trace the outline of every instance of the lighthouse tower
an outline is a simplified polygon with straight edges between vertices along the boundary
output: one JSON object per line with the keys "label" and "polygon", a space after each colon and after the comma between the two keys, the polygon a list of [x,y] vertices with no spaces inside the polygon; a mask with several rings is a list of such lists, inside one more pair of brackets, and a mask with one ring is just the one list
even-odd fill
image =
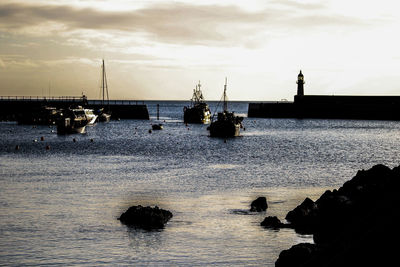
{"label": "lighthouse tower", "polygon": [[304,86],[305,80],[304,82],[304,77],[301,70],[300,71],[299,75],[298,73],[298,78],[296,84],[297,82],[297,97],[301,97],[304,96]]}

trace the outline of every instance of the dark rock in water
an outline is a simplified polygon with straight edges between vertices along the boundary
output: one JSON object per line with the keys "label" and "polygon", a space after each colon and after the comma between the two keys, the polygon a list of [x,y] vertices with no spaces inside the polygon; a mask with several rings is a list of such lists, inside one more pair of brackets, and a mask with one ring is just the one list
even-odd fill
{"label": "dark rock in water", "polygon": [[268,208],[266,197],[259,197],[251,203],[251,207],[250,211],[255,211],[259,212],[264,211]]}
{"label": "dark rock in water", "polygon": [[295,245],[289,249],[281,252],[279,257],[275,264],[275,267],[284,267],[288,266],[293,267],[299,267],[304,265],[316,252],[318,248],[315,244],[305,243],[302,243]]}
{"label": "dark rock in water", "polygon": [[163,228],[164,226],[173,216],[171,212],[166,210],[160,209],[156,206],[154,208],[150,207],[144,207],[140,206],[132,206],[125,212],[120,216],[119,220],[126,225],[130,225],[146,229],[156,229]]}
{"label": "dark rock in water", "polygon": [[337,190],[327,191],[316,201],[306,199],[303,203],[287,214],[286,219],[292,224],[296,231],[300,230],[314,235],[315,249],[311,252],[299,249],[295,246],[290,249],[294,254],[283,250],[275,266],[300,266],[293,262],[302,262],[301,266],[305,267],[324,266],[389,266],[391,262],[397,262],[397,248],[392,244],[397,244],[400,236],[400,230],[398,224],[400,218],[398,210],[400,203],[400,195],[397,191],[400,187],[400,166],[392,169],[382,165],[377,165],[366,171],[359,171],[355,177],[349,181],[345,182],[343,186]]}
{"label": "dark rock in water", "polygon": [[275,229],[284,228],[288,226],[284,224],[275,216],[268,216],[259,224],[264,227],[269,228]]}
{"label": "dark rock in water", "polygon": [[310,230],[317,222],[316,212],[317,208],[316,204],[310,198],[306,198],[302,203],[293,210],[289,212],[286,216],[286,220],[290,222],[293,226],[301,232],[303,233],[312,232],[312,230]]}

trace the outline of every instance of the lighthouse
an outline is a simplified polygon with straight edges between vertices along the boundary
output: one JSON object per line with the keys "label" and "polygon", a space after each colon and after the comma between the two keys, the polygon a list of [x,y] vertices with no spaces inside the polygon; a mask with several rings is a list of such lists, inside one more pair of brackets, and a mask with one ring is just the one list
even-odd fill
{"label": "lighthouse", "polygon": [[304,77],[301,70],[300,71],[299,75],[298,73],[298,78],[296,84],[297,82],[297,96],[300,97],[304,96]]}

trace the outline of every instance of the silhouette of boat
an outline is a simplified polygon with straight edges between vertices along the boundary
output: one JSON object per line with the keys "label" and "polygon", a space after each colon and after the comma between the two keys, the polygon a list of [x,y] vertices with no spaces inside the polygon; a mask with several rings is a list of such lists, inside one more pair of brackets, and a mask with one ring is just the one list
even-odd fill
{"label": "silhouette of boat", "polygon": [[211,113],[208,105],[204,100],[204,98],[201,91],[201,85],[199,80],[199,83],[193,91],[193,95],[191,101],[191,105],[188,107],[184,106],[184,123],[201,123],[205,124],[210,122],[211,117]]}
{"label": "silhouette of boat", "polygon": [[153,124],[152,127],[153,130],[162,130],[163,129],[163,125],[161,124]]}
{"label": "silhouette of boat", "polygon": [[89,122],[84,110],[81,106],[77,108],[70,108],[62,111],[61,117],[57,122],[57,134],[65,134],[80,133],[84,133],[85,129]]}
{"label": "silhouette of boat", "polygon": [[25,112],[21,114],[17,117],[17,120],[18,124],[24,124],[45,125],[53,125],[57,123],[55,122],[59,119],[61,111],[60,110],[53,107],[46,106],[42,106],[34,109],[30,112]]}
{"label": "silhouette of boat", "polygon": [[234,115],[234,112],[229,112],[228,109],[226,92],[227,84],[227,80],[225,79],[224,91],[223,96],[223,112],[219,112],[217,116],[217,121],[214,121],[214,115],[212,121],[208,128],[211,137],[235,137],[240,135],[240,128],[242,127],[242,123],[243,117],[237,116]]}

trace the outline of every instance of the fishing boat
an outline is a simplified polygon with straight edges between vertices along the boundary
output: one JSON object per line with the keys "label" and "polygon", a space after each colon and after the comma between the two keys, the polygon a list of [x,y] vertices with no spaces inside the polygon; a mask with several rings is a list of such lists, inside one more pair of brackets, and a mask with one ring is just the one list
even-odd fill
{"label": "fishing boat", "polygon": [[199,80],[199,83],[193,91],[193,95],[191,101],[191,105],[188,107],[184,106],[184,123],[201,123],[205,124],[210,123],[211,115],[211,113],[208,105],[205,101],[203,95],[201,91],[201,85]]}
{"label": "fishing boat", "polygon": [[[101,102],[102,108],[97,109],[96,112],[97,117],[98,116],[97,120],[101,122],[106,122],[110,121],[111,115],[110,107],[109,102],[109,97],[107,79],[106,75],[104,59],[102,61],[102,77],[101,84],[102,100],[102,104]],[[107,97],[107,106],[105,106],[105,93]]]}
{"label": "fishing boat", "polygon": [[208,128],[211,137],[235,137],[240,135],[240,129],[242,126],[243,117],[237,116],[234,115],[234,112],[229,112],[228,107],[226,91],[227,87],[227,79],[225,79],[224,91],[223,96],[223,111],[217,114],[217,120],[214,121],[214,117],[213,115],[211,123]]}
{"label": "fishing boat", "polygon": [[62,111],[61,118],[58,120],[57,125],[57,134],[65,134],[80,133],[84,133],[86,127],[88,123],[89,122],[84,110],[81,106],[76,108],[70,108]]}

